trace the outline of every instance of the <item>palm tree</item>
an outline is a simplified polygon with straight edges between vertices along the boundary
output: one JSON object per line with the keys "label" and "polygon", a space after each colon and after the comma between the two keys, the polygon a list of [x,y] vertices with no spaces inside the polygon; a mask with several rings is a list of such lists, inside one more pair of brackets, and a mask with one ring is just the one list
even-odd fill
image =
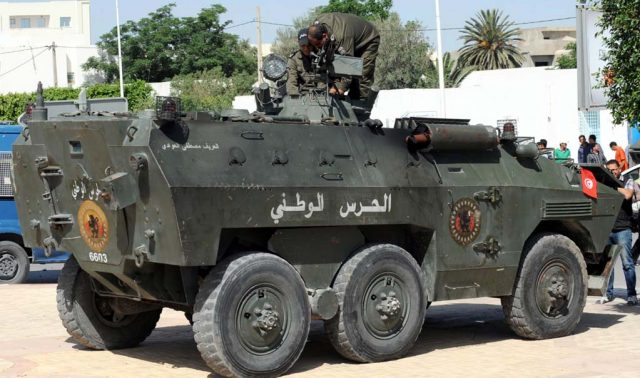
{"label": "palm tree", "polygon": [[[477,67],[461,65],[459,60],[455,60],[448,52],[443,55],[444,78],[445,80],[445,87],[450,88],[458,87],[464,78],[470,73],[476,69]],[[438,77],[438,67],[437,62],[429,61],[427,70],[424,76],[424,86],[427,88],[436,88],[439,86]]]}
{"label": "palm tree", "polygon": [[520,67],[525,58],[514,43],[523,39],[519,37],[519,29],[513,27],[514,23],[508,20],[508,16],[503,16],[502,12],[496,9],[480,11],[475,17],[465,23],[460,39],[464,40],[464,45],[459,51],[459,61],[466,66],[474,66],[479,70],[485,70]]}

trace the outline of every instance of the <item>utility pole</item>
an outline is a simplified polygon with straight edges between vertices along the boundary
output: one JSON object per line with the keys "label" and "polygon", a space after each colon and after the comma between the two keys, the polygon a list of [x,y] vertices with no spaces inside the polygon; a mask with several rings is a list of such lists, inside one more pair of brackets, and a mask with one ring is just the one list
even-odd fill
{"label": "utility pole", "polygon": [[440,116],[442,118],[446,118],[446,110],[445,91],[444,72],[442,46],[442,41],[440,19],[440,13],[439,0],[435,0],[436,21],[437,39],[437,51],[438,73],[440,93],[440,101],[441,105]]}
{"label": "utility pole", "polygon": [[53,41],[51,47],[52,51],[53,65],[53,73],[54,87],[58,87],[58,78],[57,67],[56,50],[56,46],[55,41]]}
{"label": "utility pole", "polygon": [[117,34],[118,58],[119,73],[120,91],[120,97],[124,98],[123,70],[122,63],[121,38],[120,32],[119,9],[119,1],[115,0],[116,12]]}
{"label": "utility pole", "polygon": [[263,81],[263,75],[261,70],[262,68],[262,50],[261,29],[261,25],[260,8],[258,5],[256,8],[256,24],[257,40],[256,38],[257,46],[257,53],[258,75],[258,84],[261,84]]}

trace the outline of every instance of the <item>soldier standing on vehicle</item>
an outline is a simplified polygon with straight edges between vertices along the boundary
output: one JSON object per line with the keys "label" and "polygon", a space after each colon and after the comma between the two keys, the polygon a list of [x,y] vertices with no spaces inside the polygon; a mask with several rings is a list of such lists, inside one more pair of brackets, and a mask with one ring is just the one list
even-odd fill
{"label": "soldier standing on vehicle", "polygon": [[[638,302],[636,290],[636,280],[635,265],[632,256],[632,224],[633,220],[632,207],[632,199],[634,192],[634,184],[632,179],[628,179],[623,188],[616,189],[625,197],[623,203],[609,237],[609,244],[618,244],[624,246],[620,256],[621,257],[627,290],[627,305],[636,305]],[[600,299],[598,303],[605,303],[613,301],[615,297],[613,292],[614,272],[612,271],[609,281],[606,296]],[[610,160],[606,163],[606,167],[619,179],[621,175],[621,168],[617,160]]]}
{"label": "soldier standing on vehicle", "polygon": [[300,94],[300,88],[324,88],[326,84],[316,79],[314,71],[312,67],[312,62],[310,54],[313,47],[309,44],[308,35],[308,28],[303,28],[298,33],[298,37],[299,49],[290,56],[288,62],[288,77],[286,87],[288,95],[295,96]]}
{"label": "soldier standing on vehicle", "polygon": [[373,24],[355,15],[340,13],[327,13],[319,16],[315,22],[309,28],[309,42],[318,49],[323,49],[328,52],[330,57],[334,53],[363,58],[363,70],[361,79],[342,78],[335,87],[330,89],[330,93],[343,95],[348,89],[350,98],[355,99],[362,97],[367,97],[374,80],[375,66],[380,40],[379,33]]}

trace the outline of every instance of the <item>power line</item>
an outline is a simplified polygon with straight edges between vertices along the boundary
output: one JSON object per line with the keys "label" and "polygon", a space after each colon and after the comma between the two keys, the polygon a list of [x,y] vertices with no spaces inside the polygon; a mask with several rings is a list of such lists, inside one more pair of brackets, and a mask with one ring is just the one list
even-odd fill
{"label": "power line", "polygon": [[[558,21],[570,20],[575,19],[575,15],[570,17],[556,18],[530,21],[515,23],[511,24],[514,26],[542,23]],[[436,31],[436,28],[425,28],[421,29],[402,30],[398,29],[380,29],[380,31],[412,31],[410,32],[420,31],[427,32],[432,31]],[[294,27],[294,25],[265,21],[261,21],[262,24],[277,26],[288,27]],[[239,24],[235,24],[226,28],[229,29],[253,23],[257,21],[254,19]],[[450,31],[463,30],[465,27],[449,27],[445,28],[441,28],[442,31]]]}
{"label": "power line", "polygon": [[19,52],[28,51],[33,49],[37,49],[45,47],[49,47],[47,46],[39,46],[37,47],[30,47],[22,49],[17,50],[7,51],[0,52],[0,55],[15,53]]}
{"label": "power line", "polygon": [[34,59],[40,55],[47,51],[52,47],[50,46],[44,46],[42,51],[31,57],[25,61],[3,73],[0,73],[0,77],[2,77],[29,63]]}

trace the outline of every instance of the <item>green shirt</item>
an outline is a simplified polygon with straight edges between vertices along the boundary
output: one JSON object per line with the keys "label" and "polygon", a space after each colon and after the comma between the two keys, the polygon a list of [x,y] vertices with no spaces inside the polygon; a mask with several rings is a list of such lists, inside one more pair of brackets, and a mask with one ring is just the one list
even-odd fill
{"label": "green shirt", "polygon": [[557,147],[554,151],[554,157],[557,163],[563,163],[569,160],[571,154],[569,149],[568,148],[564,150],[564,151]]}

